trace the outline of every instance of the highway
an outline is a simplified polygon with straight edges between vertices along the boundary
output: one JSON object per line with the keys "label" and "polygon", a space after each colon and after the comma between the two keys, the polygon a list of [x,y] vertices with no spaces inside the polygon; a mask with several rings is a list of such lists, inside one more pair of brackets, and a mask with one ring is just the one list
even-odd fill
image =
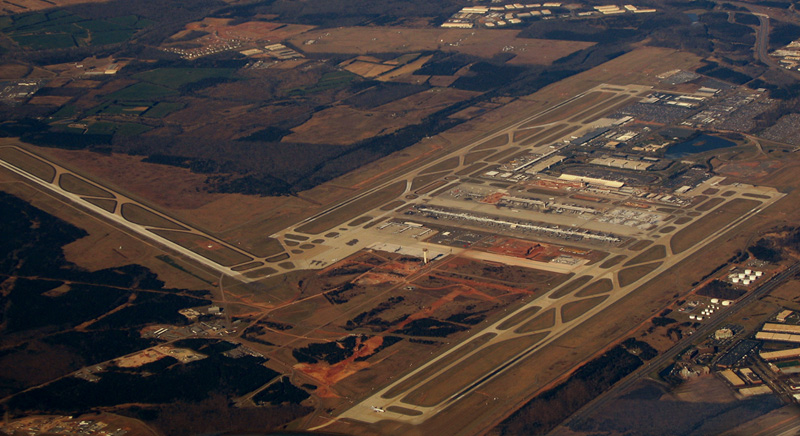
{"label": "highway", "polygon": [[[741,310],[749,304],[768,293],[800,271],[800,262],[792,265],[782,272],[773,277],[751,292],[734,305],[720,308],[715,315],[715,321],[703,324],[693,335],[685,337],[664,353],[651,360],[605,392],[587,404],[570,417],[562,426],[570,427],[579,424],[589,418],[604,405],[614,399],[655,370],[665,366],[695,341],[706,336],[716,329],[718,325]],[[551,434],[558,434],[560,428],[556,428]]]}

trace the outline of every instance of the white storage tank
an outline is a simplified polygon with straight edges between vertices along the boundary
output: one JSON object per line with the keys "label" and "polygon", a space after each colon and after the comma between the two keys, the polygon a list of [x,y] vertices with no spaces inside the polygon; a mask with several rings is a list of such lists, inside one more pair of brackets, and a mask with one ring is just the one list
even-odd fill
{"label": "white storage tank", "polygon": [[717,304],[719,301],[719,299],[717,298],[713,298],[709,301],[713,304]]}
{"label": "white storage tank", "polygon": [[750,280],[749,279],[745,279],[741,282],[745,285],[749,285],[750,284]]}
{"label": "white storage tank", "polygon": [[722,303],[723,306],[727,306],[731,305],[732,302],[729,300],[724,300]]}
{"label": "white storage tank", "polygon": [[744,272],[744,274],[749,275],[751,274],[752,270],[750,269],[745,269]]}
{"label": "white storage tank", "polygon": [[739,283],[740,279],[737,277],[735,277],[732,279],[732,283],[737,284],[735,283]]}
{"label": "white storage tank", "polygon": [[761,277],[763,273],[762,271],[754,271],[754,273],[756,276],[757,277]]}

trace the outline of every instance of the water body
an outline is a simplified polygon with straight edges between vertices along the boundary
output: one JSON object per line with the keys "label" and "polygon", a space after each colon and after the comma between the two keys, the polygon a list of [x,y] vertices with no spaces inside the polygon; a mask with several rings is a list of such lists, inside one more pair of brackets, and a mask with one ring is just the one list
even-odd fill
{"label": "water body", "polygon": [[687,17],[689,18],[692,23],[698,22],[699,18],[697,14],[691,13],[686,13]]}
{"label": "water body", "polygon": [[701,134],[693,139],[675,144],[669,147],[664,157],[671,159],[678,159],[695,154],[717,149],[731,147],[737,144],[733,142],[716,136]]}

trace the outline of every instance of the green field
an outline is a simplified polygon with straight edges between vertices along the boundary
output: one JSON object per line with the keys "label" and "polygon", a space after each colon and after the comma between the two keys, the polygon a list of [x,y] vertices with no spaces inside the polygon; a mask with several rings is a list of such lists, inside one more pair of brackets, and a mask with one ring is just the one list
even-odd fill
{"label": "green field", "polygon": [[57,49],[75,47],[75,42],[71,34],[55,33],[57,34],[43,34],[39,35],[35,34],[29,35],[12,35],[13,39],[19,44],[36,50],[53,49]]}
{"label": "green field", "polygon": [[50,116],[50,118],[55,119],[61,119],[70,118],[76,116],[77,110],[75,106],[71,104],[68,104],[63,106],[57,111]]}
{"label": "green field", "polygon": [[290,89],[286,92],[290,95],[299,95],[310,94],[327,90],[344,87],[350,84],[357,76],[351,73],[345,71],[327,72],[315,85],[308,87]]}
{"label": "green field", "polygon": [[176,95],[178,95],[178,91],[161,86],[149,83],[140,82],[117,91],[106,96],[107,100],[134,101],[156,99]]}
{"label": "green field", "polygon": [[127,136],[137,135],[153,129],[150,127],[145,125],[134,123],[120,123],[100,121],[93,123],[88,127],[87,134],[111,135],[116,134]]}
{"label": "green field", "polygon": [[170,88],[177,89],[185,85],[205,79],[214,78],[228,78],[232,76],[236,69],[224,68],[159,68],[157,69],[136,74],[132,77],[154,84]]}
{"label": "green field", "polygon": [[184,108],[186,104],[180,103],[164,102],[160,102],[145,112],[143,116],[151,118],[161,118],[171,113],[179,110]]}
{"label": "green field", "polygon": [[9,36],[20,45],[36,50],[49,49],[59,49],[91,45],[95,46],[118,43],[128,40],[135,34],[137,30],[155,24],[152,20],[141,19],[135,15],[130,15],[102,20],[90,20],[64,10],[59,10],[46,13],[39,12],[13,15],[0,20],[0,30]]}

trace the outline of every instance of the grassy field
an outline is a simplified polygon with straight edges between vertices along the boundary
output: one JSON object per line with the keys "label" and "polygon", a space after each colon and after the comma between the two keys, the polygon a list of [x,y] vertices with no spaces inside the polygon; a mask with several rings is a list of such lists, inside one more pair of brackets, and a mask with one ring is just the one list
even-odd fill
{"label": "grassy field", "polygon": [[660,267],[663,262],[656,262],[647,264],[625,268],[618,272],[618,278],[620,286],[627,286],[642,278],[642,277]]}
{"label": "grassy field", "polygon": [[106,198],[115,198],[113,194],[93,184],[89,183],[70,174],[62,174],[59,178],[59,186],[66,191],[83,196],[88,196]]}
{"label": "grassy field", "polygon": [[650,240],[639,240],[630,246],[629,249],[633,251],[639,251],[649,246],[654,242]]}
{"label": "grassy field", "polygon": [[115,210],[117,205],[117,201],[109,199],[95,198],[88,198],[84,197],[83,200],[84,200],[106,211],[106,212],[113,213]]}
{"label": "grassy field", "polygon": [[605,269],[611,268],[627,258],[627,256],[625,255],[617,255],[615,256],[610,258],[603,262],[600,266],[600,268]]}
{"label": "grassy field", "polygon": [[509,140],[509,134],[503,134],[494,137],[479,144],[471,148],[472,151],[476,151],[495,148],[508,144]]}
{"label": "grassy field", "polygon": [[443,161],[424,170],[419,174],[427,174],[434,173],[447,170],[451,170],[457,167],[459,163],[459,157],[456,156],[449,159]]}
{"label": "grassy field", "polygon": [[[353,54],[421,52],[439,50],[462,53],[487,58],[503,53],[505,47],[514,47],[513,53],[517,56],[509,63],[529,65],[533,64],[546,65],[573,52],[592,46],[592,42],[574,41],[544,40],[524,38],[517,38],[519,30],[477,29],[410,28],[377,27],[344,27],[314,30],[289,40],[294,44],[304,47],[305,51],[316,53],[346,53]],[[314,38],[315,44],[303,46],[303,42]]]}
{"label": "grassy field", "polygon": [[165,102],[159,102],[143,113],[142,115],[146,117],[153,118],[162,118],[167,115],[171,113],[179,110],[184,108],[185,104],[181,103]]}
{"label": "grassy field", "polygon": [[552,327],[555,323],[555,308],[551,308],[522,325],[514,331],[517,333],[527,333],[545,329]]}
{"label": "grassy field", "polygon": [[613,284],[610,279],[600,279],[585,287],[576,293],[576,297],[586,297],[593,296],[599,294],[603,294],[609,292],[613,289]]}
{"label": "grassy field", "polygon": [[609,296],[599,296],[595,297],[589,298],[568,303],[561,307],[561,317],[563,322],[569,322],[579,317],[604,301]]}
{"label": "grassy field", "polygon": [[670,242],[670,246],[673,253],[680,253],[694,245],[708,235],[721,228],[746,212],[758,206],[761,202],[754,200],[738,199],[734,199],[720,206],[716,209],[674,234]]}
{"label": "grassy field", "polygon": [[298,232],[313,234],[319,234],[371,210],[392,201],[402,194],[406,186],[406,182],[402,181],[375,192],[349,204],[345,207],[341,207],[334,211],[317,218],[297,228]]}
{"label": "grassy field", "polygon": [[725,200],[722,198],[716,197],[708,200],[698,205],[695,210],[703,212],[707,212],[720,204]]}
{"label": "grassy field", "polygon": [[417,384],[471,352],[483,345],[497,335],[493,333],[488,333],[471,340],[466,344],[462,346],[456,351],[450,353],[447,357],[439,359],[436,363],[430,365],[413,376],[400,383],[385,393],[382,397],[387,399],[392,398],[404,393]]}
{"label": "grassy field", "polygon": [[405,402],[421,406],[433,406],[441,402],[478,379],[482,376],[521,352],[539,342],[547,336],[548,332],[545,332],[508,340],[495,344],[483,349],[466,360],[454,366],[436,378],[416,389],[403,398]]}
{"label": "grassy field", "polygon": [[51,12],[38,12],[14,15],[0,22],[0,31],[6,33],[18,44],[35,50],[58,49],[87,46],[97,46],[120,43],[130,39],[140,29],[148,27],[155,22],[141,18],[135,15],[117,17],[106,20],[94,19],[88,19],[64,10],[58,10]]}
{"label": "grassy field", "polygon": [[320,80],[312,86],[296,88],[286,90],[286,93],[291,96],[299,96],[321,92],[326,90],[342,88],[348,85],[357,78],[357,76],[346,71],[336,71],[324,74]]}
{"label": "grassy field", "polygon": [[167,239],[189,250],[223,266],[232,266],[254,260],[250,257],[242,254],[199,235],[183,232],[164,230],[149,230],[154,233]]}
{"label": "grassy field", "polygon": [[26,153],[20,151],[14,148],[4,147],[0,149],[0,159],[5,161],[47,182],[53,182],[55,175],[55,168],[45,162]]}
{"label": "grassy field", "polygon": [[529,318],[538,312],[542,308],[538,306],[530,307],[523,310],[511,317],[502,322],[496,329],[502,330],[506,330],[512,327]]}
{"label": "grassy field", "polygon": [[626,262],[623,266],[628,266],[657,260],[662,259],[666,256],[666,247],[663,245],[655,245]]}
{"label": "grassy field", "polygon": [[149,83],[139,82],[105,96],[107,100],[131,100],[138,101],[143,100],[160,99],[166,97],[179,95],[178,91],[162,86]]}
{"label": "grassy field", "polygon": [[130,222],[149,227],[155,227],[176,230],[189,230],[173,221],[151,212],[133,203],[126,203],[121,206],[121,213],[124,218]]}
{"label": "grassy field", "polygon": [[229,68],[159,68],[152,70],[136,74],[133,77],[140,80],[169,88],[176,89],[188,84],[211,78],[229,78],[233,76],[235,69]]}
{"label": "grassy field", "polygon": [[551,295],[550,298],[555,299],[561,298],[568,295],[587,283],[592,279],[592,276],[586,275],[579,277],[563,286]]}

